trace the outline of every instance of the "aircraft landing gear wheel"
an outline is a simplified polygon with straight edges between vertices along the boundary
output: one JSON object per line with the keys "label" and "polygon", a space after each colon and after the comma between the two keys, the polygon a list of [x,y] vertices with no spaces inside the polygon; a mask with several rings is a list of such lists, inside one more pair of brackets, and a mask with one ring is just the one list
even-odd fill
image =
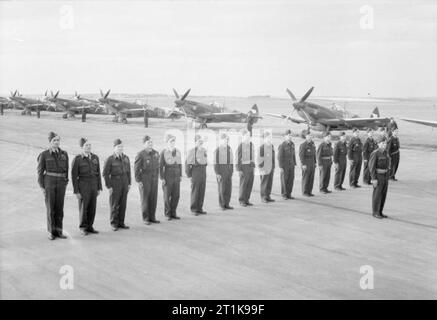
{"label": "aircraft landing gear wheel", "polygon": [[69,118],[68,117],[68,114],[63,114],[62,118],[65,119]]}
{"label": "aircraft landing gear wheel", "polygon": [[26,113],[25,111],[22,111],[21,114],[22,115],[24,116]]}

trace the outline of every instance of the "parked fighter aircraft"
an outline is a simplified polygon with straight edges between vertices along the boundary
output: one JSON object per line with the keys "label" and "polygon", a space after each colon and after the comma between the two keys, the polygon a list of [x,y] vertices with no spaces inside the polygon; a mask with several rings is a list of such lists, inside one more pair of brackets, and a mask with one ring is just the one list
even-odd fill
{"label": "parked fighter aircraft", "polygon": [[176,112],[176,113],[171,110],[165,110],[164,108],[152,107],[146,104],[142,105],[135,103],[129,102],[113,99],[108,98],[110,91],[109,89],[105,94],[100,90],[101,97],[97,100],[101,103],[107,107],[108,113],[114,114],[113,122],[118,122],[127,123],[127,118],[138,117],[143,117],[145,111],[148,118],[168,118],[172,119],[176,118],[180,118],[183,114]]}
{"label": "parked fighter aircraft", "polygon": [[31,111],[36,111],[38,107],[41,110],[45,109],[47,106],[43,99],[39,99],[29,98],[24,97],[17,91],[19,90],[15,90],[15,92],[11,92],[11,94],[9,98],[9,101],[13,104],[15,108],[22,109],[23,109],[22,114],[23,115],[31,115]]}
{"label": "parked fighter aircraft", "polygon": [[62,118],[74,117],[76,113],[84,109],[88,112],[94,112],[95,109],[98,108],[98,101],[90,101],[74,99],[74,100],[63,98],[59,98],[59,89],[55,94],[51,91],[49,97],[46,90],[45,97],[45,101],[50,102],[54,108],[55,111],[60,110],[65,112]]}
{"label": "parked fighter aircraft", "polygon": [[409,122],[416,123],[424,125],[433,127],[437,127],[437,121],[420,120],[407,118],[401,118],[401,120],[407,121]]}
{"label": "parked fighter aircraft", "polygon": [[[293,101],[293,111],[288,115],[266,113],[271,116],[289,120],[295,123],[302,124],[307,124],[308,128],[318,131],[341,130],[347,130],[355,127],[362,129],[372,128],[373,129],[385,127],[390,120],[389,118],[380,118],[378,108],[375,108],[369,118],[350,117],[352,118],[345,117],[343,112],[341,111],[330,109],[311,102],[306,102],[306,100],[314,89],[312,86],[303,97],[298,101],[289,89],[286,90]],[[292,117],[294,110],[298,113],[301,119]]]}
{"label": "parked fighter aircraft", "polygon": [[175,109],[178,111],[183,113],[186,117],[194,119],[195,122],[200,123],[201,128],[206,128],[208,123],[218,123],[222,122],[241,123],[247,123],[251,122],[251,124],[256,123],[260,117],[258,108],[256,104],[252,106],[251,110],[247,113],[243,113],[235,110],[226,110],[225,108],[212,104],[207,104],[185,99],[189,94],[191,89],[189,89],[181,98],[175,89],[173,89],[175,95],[177,99],[175,102]]}

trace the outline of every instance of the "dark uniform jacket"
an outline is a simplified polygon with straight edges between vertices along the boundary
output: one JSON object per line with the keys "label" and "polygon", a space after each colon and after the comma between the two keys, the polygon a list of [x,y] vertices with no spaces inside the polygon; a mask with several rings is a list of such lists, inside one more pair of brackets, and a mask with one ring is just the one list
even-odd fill
{"label": "dark uniform jacket", "polygon": [[308,141],[304,141],[300,146],[299,153],[299,157],[302,165],[314,165],[316,162],[316,150],[315,145],[313,141],[309,142]]}
{"label": "dark uniform jacket", "polygon": [[285,169],[290,168],[296,166],[296,162],[295,147],[294,143],[292,141],[288,142],[284,141],[279,145],[278,150],[278,164],[279,168],[283,168]]}
{"label": "dark uniform jacket", "polygon": [[344,142],[338,141],[335,146],[334,148],[333,157],[333,162],[337,164],[337,163],[341,163],[346,162],[347,151],[348,153],[346,142]]}
{"label": "dark uniform jacket", "polygon": [[219,146],[215,151],[214,157],[215,159],[214,166],[214,170],[216,175],[220,175],[224,173],[231,174],[233,173],[233,156],[231,147],[229,145],[225,146]]}
{"label": "dark uniform jacket", "polygon": [[103,171],[104,181],[105,179],[105,184],[108,189],[112,187],[111,182],[111,178],[118,177],[126,176],[129,185],[131,185],[131,177],[130,162],[128,156],[122,154],[119,158],[114,154],[109,156],[105,163]]}
{"label": "dark uniform jacket", "polygon": [[246,143],[245,144],[244,142],[239,144],[237,149],[236,156],[237,160],[235,165],[236,171],[242,171],[242,165],[248,165],[253,168],[254,166],[255,168],[255,156],[254,147],[252,142]]}
{"label": "dark uniform jacket", "polygon": [[58,152],[56,152],[50,148],[41,153],[38,157],[38,164],[37,168],[38,178],[38,183],[41,188],[44,188],[44,177],[47,173],[49,174],[56,174],[60,176],[63,175],[65,178],[66,182],[68,182],[68,177],[69,163],[68,156],[67,152],[58,148]]}
{"label": "dark uniform jacket", "polygon": [[358,137],[352,137],[349,144],[348,155],[349,160],[359,161],[362,157],[363,145],[360,138]]}
{"label": "dark uniform jacket", "polygon": [[376,142],[373,138],[367,138],[364,144],[363,149],[363,159],[365,160],[369,160],[371,153],[378,148],[378,146]]}
{"label": "dark uniform jacket", "polygon": [[333,154],[332,143],[322,142],[319,146],[317,150],[317,161],[319,166],[323,165],[324,164],[332,164],[332,158]]}
{"label": "dark uniform jacket", "polygon": [[91,153],[89,157],[84,154],[77,155],[74,159],[72,165],[72,171],[71,173],[72,177],[72,181],[74,193],[79,193],[79,179],[84,179],[97,178],[97,186],[98,190],[102,190],[102,185],[100,169],[99,160],[98,156],[92,153]]}
{"label": "dark uniform jacket", "polygon": [[[391,161],[389,156],[386,150],[382,150],[378,149],[371,154],[369,162],[369,168],[372,181],[377,179],[377,174],[385,174],[387,178],[389,176],[389,172],[391,165]],[[386,172],[378,172],[378,170],[382,170]]]}
{"label": "dark uniform jacket", "polygon": [[389,153],[389,155],[391,155],[398,152],[400,147],[399,138],[397,137],[391,136],[389,140],[387,145],[387,149]]}
{"label": "dark uniform jacket", "polygon": [[137,155],[135,159],[134,168],[134,177],[137,182],[142,182],[146,176],[151,177],[158,176],[159,172],[159,163],[160,157],[159,152],[154,149],[148,150],[142,149]]}

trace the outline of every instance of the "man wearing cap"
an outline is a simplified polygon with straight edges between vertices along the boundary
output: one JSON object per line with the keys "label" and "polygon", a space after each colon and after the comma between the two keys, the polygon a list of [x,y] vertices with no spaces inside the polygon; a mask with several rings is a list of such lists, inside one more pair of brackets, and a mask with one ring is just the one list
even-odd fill
{"label": "man wearing cap", "polygon": [[258,166],[260,173],[261,186],[260,189],[261,200],[265,203],[273,202],[276,201],[270,197],[271,193],[274,173],[275,165],[275,154],[274,147],[272,143],[272,137],[270,132],[266,131],[263,134],[264,143],[259,147],[258,156]]}
{"label": "man wearing cap", "polygon": [[347,163],[347,151],[346,136],[345,132],[340,132],[340,141],[337,142],[334,148],[333,157],[333,161],[335,165],[335,172],[334,185],[335,189],[341,191],[346,189],[342,186],[344,181]]}
{"label": "man wearing cap", "polygon": [[222,133],[220,137],[220,143],[218,147],[214,153],[214,170],[216,175],[218,186],[219,200],[219,204],[222,210],[229,210],[234,208],[229,205],[232,191],[233,159],[233,155],[231,147],[229,145],[229,138],[226,133]]}
{"label": "man wearing cap", "polygon": [[352,188],[357,188],[362,187],[358,183],[359,178],[361,170],[362,162],[362,157],[363,145],[359,136],[359,131],[356,127],[353,130],[353,136],[350,141],[348,151],[348,158],[350,162],[349,183]]}
{"label": "man wearing cap", "polygon": [[142,217],[144,224],[149,225],[152,223],[161,223],[156,218],[155,214],[156,212],[158,189],[159,171],[159,153],[153,147],[153,142],[150,136],[144,135],[143,142],[144,148],[136,156],[134,166],[134,177],[138,184],[141,202]]}
{"label": "man wearing cap", "polygon": [[177,216],[176,212],[180,196],[180,183],[182,175],[182,160],[180,151],[175,147],[176,137],[173,135],[167,135],[166,137],[167,147],[161,151],[160,160],[160,177],[162,181],[164,199],[165,215],[168,221],[181,218]]}
{"label": "man wearing cap", "polygon": [[400,157],[400,144],[398,136],[398,130],[396,129],[394,130],[393,130],[392,134],[389,140],[388,139],[387,148],[388,152],[391,158],[391,164],[390,179],[394,181],[398,181],[397,180],[395,176],[398,169]]}
{"label": "man wearing cap", "polygon": [[372,152],[371,156],[370,154],[369,166],[371,181],[373,185],[372,206],[372,213],[374,217],[380,219],[388,217],[383,214],[383,210],[386,198],[388,187],[388,181],[390,173],[391,161],[390,157],[387,150],[387,140],[384,136],[378,144],[378,149]]}
{"label": "man wearing cap", "polygon": [[312,192],[314,181],[314,177],[316,162],[316,148],[314,142],[313,142],[311,133],[307,132],[305,136],[305,141],[300,145],[299,154],[302,170],[302,192],[304,196],[315,196]]}
{"label": "man wearing cap", "polygon": [[371,184],[371,180],[369,168],[368,163],[371,153],[378,148],[378,144],[377,143],[373,137],[373,130],[368,128],[367,132],[368,136],[363,146],[363,167],[364,165],[363,172],[363,183],[369,185]]}
{"label": "man wearing cap", "polygon": [[398,126],[396,122],[393,117],[391,117],[389,122],[386,127],[386,130],[389,132],[393,132],[393,131],[398,129]]}
{"label": "man wearing cap", "polygon": [[128,229],[130,228],[124,224],[128,194],[131,184],[131,178],[130,161],[127,155],[123,154],[123,145],[121,139],[114,139],[114,153],[108,157],[104,164],[103,175],[106,187],[109,189],[110,199],[110,221],[113,231],[117,231],[119,228],[124,229]]}
{"label": "man wearing cap", "polygon": [[324,141],[318,146],[317,151],[317,160],[319,168],[319,188],[320,192],[326,194],[332,192],[328,188],[330,180],[331,173],[332,159],[333,151],[331,141],[331,132],[324,132]]}
{"label": "man wearing cap", "polygon": [[284,141],[279,145],[278,150],[278,165],[280,169],[281,183],[281,190],[282,198],[286,200],[295,198],[291,196],[293,190],[296,161],[295,150],[295,146],[292,140],[292,134],[291,130],[287,129],[284,133]]}
{"label": "man wearing cap", "polygon": [[253,186],[254,179],[255,157],[255,153],[253,144],[251,141],[251,132],[247,129],[243,129],[239,132],[241,133],[242,141],[238,146],[236,153],[236,161],[235,168],[239,175],[239,202],[241,206],[245,207],[254,205],[249,202]]}
{"label": "man wearing cap", "polygon": [[206,178],[207,156],[207,150],[203,146],[203,139],[198,133],[195,137],[195,147],[189,150],[185,165],[185,170],[187,177],[191,178],[191,203],[190,208],[191,212],[195,215],[206,214],[207,212],[203,210],[203,206],[206,186]]}
{"label": "man wearing cap", "polygon": [[76,156],[73,160],[71,174],[73,187],[73,191],[78,200],[79,206],[79,225],[82,235],[86,236],[90,233],[99,233],[93,227],[95,217],[97,197],[100,193],[102,189],[101,177],[99,159],[97,155],[91,153],[91,144],[89,140],[85,138],[81,138],[78,143],[82,149],[82,153]]}
{"label": "man wearing cap", "polygon": [[68,174],[69,164],[68,155],[66,151],[60,149],[60,138],[55,132],[50,132],[48,137],[49,143],[48,149],[39,154],[37,159],[38,163],[37,167],[38,183],[45,197],[45,202],[47,210],[47,226],[50,240],[53,240],[57,237],[63,239],[67,238],[63,233],[64,202],[66,187],[68,183]]}

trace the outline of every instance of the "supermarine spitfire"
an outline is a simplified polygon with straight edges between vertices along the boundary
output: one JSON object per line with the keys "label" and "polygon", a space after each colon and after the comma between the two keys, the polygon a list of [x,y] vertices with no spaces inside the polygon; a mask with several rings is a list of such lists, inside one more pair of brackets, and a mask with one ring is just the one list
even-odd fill
{"label": "supermarine spitfire", "polygon": [[[344,116],[344,112],[340,110],[335,110],[324,107],[317,104],[306,101],[315,87],[312,86],[303,97],[298,101],[292,92],[288,88],[286,90],[293,102],[293,111],[288,115],[267,113],[267,115],[292,121],[292,122],[300,124],[307,124],[308,128],[317,131],[344,130],[348,130],[355,127],[362,130],[370,128],[375,129],[385,127],[390,120],[389,118],[380,118],[378,109],[373,110],[371,117],[367,118],[353,117],[349,118]],[[293,112],[296,111],[301,118],[297,118],[293,117]]]}
{"label": "supermarine spitfire", "polygon": [[235,110],[229,111],[222,107],[212,104],[207,104],[189,100],[185,100],[189,94],[191,89],[188,90],[181,98],[175,89],[173,90],[177,100],[175,100],[175,109],[183,114],[188,118],[190,118],[199,123],[201,128],[206,128],[208,123],[219,123],[223,122],[238,123],[256,123],[261,118],[259,115],[259,110],[256,104],[254,104],[247,114]]}
{"label": "supermarine spitfire", "polygon": [[55,111],[60,110],[65,112],[62,118],[74,117],[77,112],[84,110],[88,112],[94,112],[98,107],[98,102],[89,100],[82,99],[82,100],[77,99],[77,93],[74,100],[71,99],[61,98],[58,97],[59,93],[59,89],[54,95],[52,91],[50,96],[48,96],[46,91],[45,97],[45,101],[49,102]]}
{"label": "supermarine spitfire", "polygon": [[24,97],[17,91],[19,90],[15,90],[15,92],[11,92],[11,94],[9,98],[9,101],[13,104],[15,108],[21,109],[23,110],[21,114],[24,115],[31,115],[32,110],[33,111],[37,111],[37,109],[42,110],[46,108],[47,106],[43,99],[36,99],[32,98]]}

